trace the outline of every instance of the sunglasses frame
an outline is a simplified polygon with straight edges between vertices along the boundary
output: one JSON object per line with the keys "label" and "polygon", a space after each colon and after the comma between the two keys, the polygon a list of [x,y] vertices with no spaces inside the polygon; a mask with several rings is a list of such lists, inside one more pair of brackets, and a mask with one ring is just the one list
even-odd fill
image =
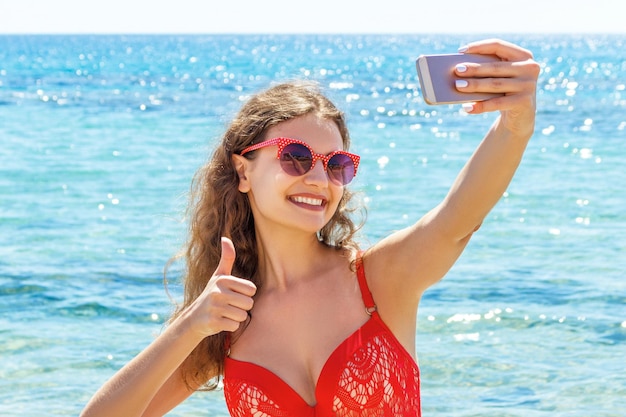
{"label": "sunglasses frame", "polygon": [[[358,167],[360,160],[360,156],[355,154],[340,150],[334,151],[326,155],[316,153],[307,143],[300,140],[286,137],[277,137],[250,146],[242,150],[239,154],[242,156],[249,152],[270,146],[276,145],[278,147],[276,157],[279,161],[281,159],[281,155],[286,147],[292,144],[298,144],[304,146],[310,152],[312,161],[311,166],[307,172],[314,168],[318,159],[322,161],[324,170],[331,181],[342,185],[346,185],[352,181],[357,174]],[[328,173],[328,163],[335,155],[343,155],[347,156],[352,160],[354,167],[354,176],[346,183],[335,181]],[[286,171],[285,171],[288,175],[294,175]],[[297,176],[306,174],[306,172],[304,173]]]}

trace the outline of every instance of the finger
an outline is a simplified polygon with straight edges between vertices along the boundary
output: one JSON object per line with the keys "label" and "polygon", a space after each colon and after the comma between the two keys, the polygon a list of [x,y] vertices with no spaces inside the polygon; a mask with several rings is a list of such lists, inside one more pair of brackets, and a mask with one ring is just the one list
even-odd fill
{"label": "finger", "polygon": [[470,93],[476,92],[489,93],[496,93],[513,94],[534,91],[535,84],[533,80],[514,78],[476,78],[457,80],[455,83],[456,88],[461,92]]}
{"label": "finger", "polygon": [[491,55],[496,55],[501,59],[507,61],[519,61],[533,59],[532,52],[522,47],[506,41],[498,39],[491,39],[470,43],[460,49],[465,53],[473,53]]}
{"label": "finger", "polygon": [[530,59],[525,61],[507,62],[504,61],[478,64],[469,62],[460,64],[455,67],[455,72],[456,76],[464,78],[502,78],[532,80],[536,80],[541,70],[539,64]]}
{"label": "finger", "polygon": [[248,312],[249,311],[234,307],[225,307],[222,312],[222,317],[225,319],[231,320],[239,323],[243,322],[247,320],[249,316]]}
{"label": "finger", "polygon": [[512,95],[508,96],[502,96],[479,102],[465,103],[462,106],[464,111],[468,113],[475,114],[485,113],[495,111],[510,111],[524,109],[534,109],[534,104],[532,96],[528,95]]}
{"label": "finger", "polygon": [[226,277],[230,278],[228,284],[229,295],[228,304],[248,310],[252,308],[253,301],[253,297],[256,292],[256,288],[255,284],[247,280],[234,277]]}
{"label": "finger", "polygon": [[228,280],[227,286],[232,292],[240,294],[247,297],[251,297],[255,295],[257,288],[255,284],[249,280],[231,276],[223,276],[222,278]]}
{"label": "finger", "polygon": [[215,329],[212,333],[214,334],[222,331],[233,332],[237,331],[243,321],[233,320],[229,318],[223,317],[215,324]]}
{"label": "finger", "polygon": [[233,265],[234,265],[236,254],[234,246],[231,240],[225,237],[221,237],[221,254],[220,261],[214,274],[214,276],[223,275],[231,275]]}
{"label": "finger", "polygon": [[521,74],[523,69],[516,65],[518,63],[512,63],[504,61],[499,62],[481,63],[469,62],[457,64],[455,68],[455,74],[460,77],[465,78],[477,77],[478,78],[492,77],[503,78],[512,78]]}

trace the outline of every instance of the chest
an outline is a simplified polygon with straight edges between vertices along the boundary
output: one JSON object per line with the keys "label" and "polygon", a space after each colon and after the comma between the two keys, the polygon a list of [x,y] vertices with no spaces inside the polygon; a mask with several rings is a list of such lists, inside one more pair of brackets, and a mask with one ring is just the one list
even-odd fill
{"label": "chest", "polygon": [[307,403],[311,405],[316,403],[315,393],[319,378],[329,358],[337,348],[341,344],[370,318],[366,313],[358,286],[339,286],[328,290],[311,288],[304,292],[294,292],[286,296],[261,298],[256,301],[249,324],[231,346],[231,358],[257,365],[270,372],[292,389]]}
{"label": "chest", "polygon": [[262,366],[229,358],[225,362],[224,392],[231,415],[238,417],[254,415],[293,417],[342,415],[415,417],[420,415],[419,392],[419,371],[415,362],[380,319],[376,312],[371,318],[337,346],[327,359],[313,390],[313,395],[310,399],[306,392],[301,392],[297,386],[293,386],[274,372]]}

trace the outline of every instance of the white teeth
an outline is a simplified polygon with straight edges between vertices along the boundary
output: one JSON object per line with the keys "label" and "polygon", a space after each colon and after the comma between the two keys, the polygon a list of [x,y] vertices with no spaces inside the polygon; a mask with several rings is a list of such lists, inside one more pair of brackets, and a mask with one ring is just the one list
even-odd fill
{"label": "white teeth", "polygon": [[298,196],[294,196],[292,199],[294,202],[307,204],[310,205],[321,206],[323,202],[323,200],[321,199],[311,198]]}

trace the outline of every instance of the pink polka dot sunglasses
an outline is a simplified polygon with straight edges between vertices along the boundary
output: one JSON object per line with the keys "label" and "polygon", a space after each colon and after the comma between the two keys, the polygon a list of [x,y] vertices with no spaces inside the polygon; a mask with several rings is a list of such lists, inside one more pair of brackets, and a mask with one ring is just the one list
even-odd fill
{"label": "pink polka dot sunglasses", "polygon": [[345,185],[351,182],[356,175],[360,159],[358,155],[339,150],[333,152],[327,155],[315,153],[311,147],[305,142],[295,139],[282,137],[278,137],[264,141],[248,147],[241,151],[240,155],[244,155],[249,152],[265,147],[277,145],[277,157],[283,170],[288,174],[294,176],[300,176],[305,174],[313,168],[317,160],[321,160],[324,166],[324,169],[331,181],[339,185]]}

